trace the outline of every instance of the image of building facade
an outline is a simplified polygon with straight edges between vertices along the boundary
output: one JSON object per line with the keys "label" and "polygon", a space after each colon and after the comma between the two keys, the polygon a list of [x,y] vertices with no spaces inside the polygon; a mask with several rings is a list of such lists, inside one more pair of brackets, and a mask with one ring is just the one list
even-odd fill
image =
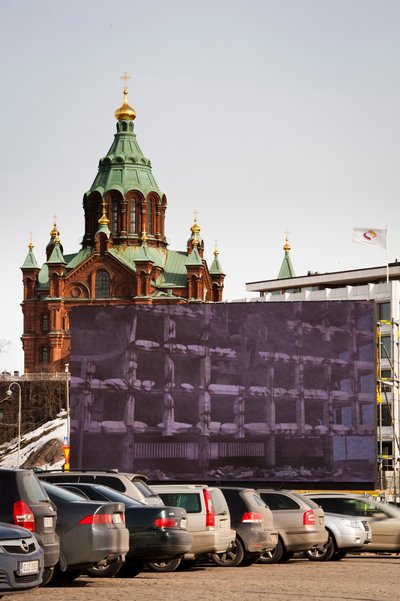
{"label": "image of building facade", "polygon": [[376,348],[376,420],[378,485],[380,489],[399,494],[399,463],[400,459],[399,442],[400,430],[399,426],[400,392],[399,367],[400,363],[399,346],[400,300],[400,263],[396,261],[385,266],[326,273],[309,273],[304,276],[295,276],[290,256],[290,246],[287,241],[284,247],[285,253],[279,277],[275,279],[255,281],[246,283],[247,291],[259,294],[251,301],[260,302],[326,301],[365,300],[373,301],[375,306],[374,332]]}

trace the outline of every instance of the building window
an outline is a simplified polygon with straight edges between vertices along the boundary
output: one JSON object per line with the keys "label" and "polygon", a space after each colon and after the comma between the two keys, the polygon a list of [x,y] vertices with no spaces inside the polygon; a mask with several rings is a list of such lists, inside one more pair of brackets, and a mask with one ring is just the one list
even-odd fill
{"label": "building window", "polygon": [[44,365],[48,365],[50,357],[49,356],[49,347],[46,346],[41,348],[41,358],[40,356],[41,364]]}
{"label": "building window", "polygon": [[130,201],[130,232],[132,233],[136,233],[136,200],[137,199],[133,198]]}
{"label": "building window", "polygon": [[392,342],[390,336],[382,336],[381,339],[380,351],[381,353],[381,359],[391,359]]}
{"label": "building window", "polygon": [[377,305],[378,321],[391,321],[391,303],[389,302],[384,302],[382,303],[378,303]]}
{"label": "building window", "polygon": [[96,273],[95,296],[97,298],[109,298],[110,294],[110,276],[108,272],[104,270],[100,270]]}
{"label": "building window", "polygon": [[153,234],[153,204],[151,199],[149,199],[148,206],[148,222],[147,226],[148,228],[148,232],[146,233]]}
{"label": "building window", "polygon": [[115,198],[112,201],[112,234],[116,234],[118,230],[118,202]]}
{"label": "building window", "polygon": [[379,424],[383,427],[392,427],[393,424],[392,419],[391,411],[390,407],[386,404],[382,404],[381,407],[381,417],[378,417],[378,422],[381,418],[381,424]]}
{"label": "building window", "polygon": [[48,332],[49,328],[49,316],[48,314],[44,314],[41,318],[41,329],[42,333],[44,333]]}
{"label": "building window", "polygon": [[[381,373],[381,379],[380,377],[381,383],[381,390],[384,391],[388,392],[392,392],[392,388],[393,380],[392,371],[388,369],[389,370],[382,370]],[[386,380],[389,383],[385,384]]]}

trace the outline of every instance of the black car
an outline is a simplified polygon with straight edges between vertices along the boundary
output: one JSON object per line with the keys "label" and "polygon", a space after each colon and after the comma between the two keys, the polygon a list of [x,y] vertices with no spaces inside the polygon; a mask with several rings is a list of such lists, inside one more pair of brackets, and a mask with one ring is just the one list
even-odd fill
{"label": "black car", "polygon": [[51,580],[55,566],[59,560],[60,548],[59,539],[56,533],[56,521],[57,515],[55,507],[51,502],[42,484],[32,470],[22,469],[0,468],[0,521],[21,526],[34,533],[44,551],[44,567],[42,584],[45,584]]}
{"label": "black car", "polygon": [[215,553],[211,556],[215,564],[223,567],[244,566],[250,565],[258,560],[263,552],[274,549],[278,542],[278,534],[274,527],[272,512],[253,488],[230,487],[220,486],[229,507],[232,528],[236,531],[236,537],[235,544],[224,553]]}
{"label": "black car", "polygon": [[84,569],[93,565],[104,565],[117,559],[123,558],[129,549],[129,533],[125,525],[125,508],[123,503],[117,502],[101,502],[84,499],[80,496],[70,491],[43,481],[42,485],[57,508],[57,522],[56,529],[60,539],[60,560],[56,567],[54,580],[65,583],[71,581],[80,576]]}
{"label": "black car", "polygon": [[125,507],[126,526],[129,530],[129,548],[124,564],[120,561],[112,562],[107,566],[94,566],[84,571],[91,576],[112,576],[118,573],[127,577],[133,577],[143,570],[145,564],[157,561],[164,561],[182,556],[191,549],[192,541],[192,536],[186,529],[187,520],[185,509],[177,507],[164,506],[148,506],[106,486],[93,484],[79,483],[58,484],[59,488],[67,489],[84,495],[88,498],[104,502],[109,501],[124,503]]}

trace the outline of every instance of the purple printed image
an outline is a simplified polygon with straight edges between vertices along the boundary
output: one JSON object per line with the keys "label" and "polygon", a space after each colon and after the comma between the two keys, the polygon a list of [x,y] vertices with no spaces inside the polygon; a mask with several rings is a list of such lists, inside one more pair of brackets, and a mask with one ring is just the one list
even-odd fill
{"label": "purple printed image", "polygon": [[375,349],[373,303],[368,301],[329,301],[325,302],[230,303],[117,307],[96,307],[74,308],[71,314],[71,464],[72,468],[111,469],[145,474],[152,480],[270,482],[375,482],[376,448],[375,385]]}

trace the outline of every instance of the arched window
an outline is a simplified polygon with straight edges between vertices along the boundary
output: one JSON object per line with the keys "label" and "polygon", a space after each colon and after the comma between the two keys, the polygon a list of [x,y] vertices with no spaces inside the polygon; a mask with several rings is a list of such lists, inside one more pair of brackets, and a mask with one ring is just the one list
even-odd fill
{"label": "arched window", "polygon": [[110,294],[110,277],[109,273],[105,270],[100,270],[96,272],[95,295],[96,298],[109,298]]}
{"label": "arched window", "polygon": [[112,234],[116,234],[118,230],[118,200],[114,199],[112,201]]}
{"label": "arched window", "polygon": [[43,314],[41,318],[41,331],[44,333],[48,332],[49,328],[49,316],[46,312],[46,314]]}
{"label": "arched window", "polygon": [[136,233],[136,200],[137,199],[133,198],[130,201],[130,232],[132,233]]}
{"label": "arched window", "polygon": [[40,360],[42,365],[48,365],[50,359],[49,352],[49,347],[45,346],[41,348],[40,355]]}
{"label": "arched window", "polygon": [[151,199],[149,199],[148,204],[148,210],[147,229],[147,233],[149,234],[153,234],[153,204]]}

